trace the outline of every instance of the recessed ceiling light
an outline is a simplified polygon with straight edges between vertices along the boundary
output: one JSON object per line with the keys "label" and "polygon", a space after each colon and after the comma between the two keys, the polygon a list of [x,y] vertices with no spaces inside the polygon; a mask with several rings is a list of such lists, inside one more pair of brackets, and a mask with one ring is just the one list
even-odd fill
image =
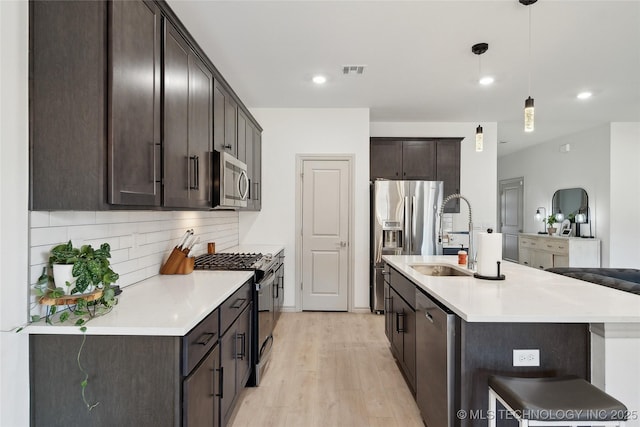
{"label": "recessed ceiling light", "polygon": [[583,92],[582,92],[577,95],[577,98],[582,100],[590,98],[592,95],[592,93],[587,91]]}
{"label": "recessed ceiling light", "polygon": [[491,76],[486,76],[479,79],[479,83],[482,85],[489,85],[493,83],[494,83],[495,79]]}
{"label": "recessed ceiling light", "polygon": [[325,76],[321,75],[317,75],[312,78],[312,81],[316,84],[320,85],[326,83],[327,79]]}

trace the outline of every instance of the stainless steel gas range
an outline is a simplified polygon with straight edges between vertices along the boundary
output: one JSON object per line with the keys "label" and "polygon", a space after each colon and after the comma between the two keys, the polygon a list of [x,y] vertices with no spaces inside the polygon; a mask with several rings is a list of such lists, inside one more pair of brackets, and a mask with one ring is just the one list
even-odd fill
{"label": "stainless steel gas range", "polygon": [[252,344],[253,372],[248,384],[258,386],[269,361],[273,343],[273,332],[282,307],[284,292],[284,250],[277,254],[247,253],[226,253],[204,254],[195,258],[195,269],[202,270],[241,270],[254,271],[255,283],[253,298],[252,326],[255,331]]}

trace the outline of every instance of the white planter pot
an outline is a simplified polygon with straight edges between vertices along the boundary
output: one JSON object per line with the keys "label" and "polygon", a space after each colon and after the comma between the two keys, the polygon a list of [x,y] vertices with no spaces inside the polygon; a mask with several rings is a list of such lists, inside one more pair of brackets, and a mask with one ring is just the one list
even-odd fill
{"label": "white planter pot", "polygon": [[[66,295],[71,295],[71,292],[74,288],[77,277],[73,277],[72,273],[73,265],[71,264],[53,264],[53,273],[55,286],[63,289]],[[96,286],[90,285],[85,290],[83,294],[75,294],[78,295],[85,295],[94,291]],[[67,281],[69,284],[67,287]]]}
{"label": "white planter pot", "polygon": [[65,294],[70,295],[75,283],[76,279],[72,274],[73,264],[53,264],[53,273],[55,286],[61,288],[65,291]]}

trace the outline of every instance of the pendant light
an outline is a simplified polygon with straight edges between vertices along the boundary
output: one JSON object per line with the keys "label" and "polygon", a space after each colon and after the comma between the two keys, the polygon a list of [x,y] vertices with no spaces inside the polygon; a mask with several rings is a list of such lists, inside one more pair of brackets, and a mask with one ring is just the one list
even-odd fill
{"label": "pendant light", "polygon": [[[529,13],[528,36],[528,54],[529,58],[528,73],[528,83],[529,97],[525,100],[524,117],[524,132],[532,132],[534,129],[534,100],[531,96],[531,8],[529,8],[528,13]],[[519,0],[520,4],[527,6],[534,4],[538,0]]]}
{"label": "pendant light", "polygon": [[[477,43],[472,46],[472,52],[478,56],[478,81],[480,81],[481,75],[481,63],[480,56],[488,50],[488,43]],[[475,144],[475,148],[476,152],[483,152],[483,129],[481,125],[478,125],[476,129]]]}
{"label": "pendant light", "polygon": [[483,130],[482,126],[478,125],[476,129],[475,146],[476,152],[482,152],[483,150]]}

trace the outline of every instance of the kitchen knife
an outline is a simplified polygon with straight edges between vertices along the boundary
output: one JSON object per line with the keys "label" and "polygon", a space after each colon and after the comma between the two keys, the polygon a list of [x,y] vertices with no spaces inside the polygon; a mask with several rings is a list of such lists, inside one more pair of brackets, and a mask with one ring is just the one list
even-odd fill
{"label": "kitchen knife", "polygon": [[188,239],[193,233],[193,229],[188,229],[183,236],[180,241],[180,243],[175,247],[178,249],[182,249],[186,243]]}
{"label": "kitchen knife", "polygon": [[186,255],[188,256],[190,255],[192,250],[198,242],[199,240],[199,236],[196,236],[191,243],[187,246],[187,250]]}
{"label": "kitchen knife", "polygon": [[188,248],[197,237],[192,234],[186,239],[186,240],[180,249],[182,252],[186,254],[188,252]]}

